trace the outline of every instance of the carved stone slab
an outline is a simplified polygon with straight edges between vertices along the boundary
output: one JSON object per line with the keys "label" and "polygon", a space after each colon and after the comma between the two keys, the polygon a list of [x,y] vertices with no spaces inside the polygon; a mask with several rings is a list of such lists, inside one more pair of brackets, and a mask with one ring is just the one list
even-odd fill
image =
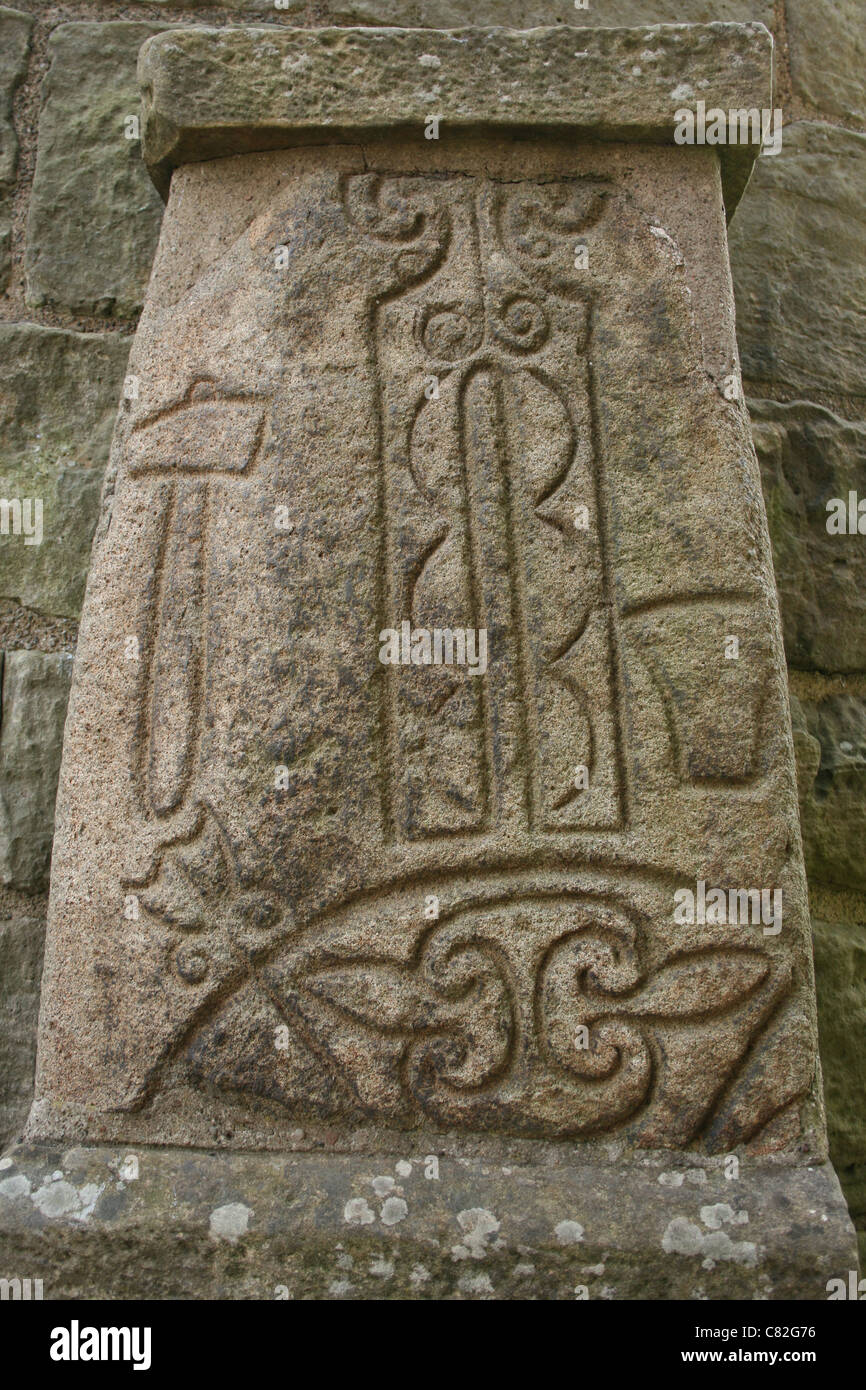
{"label": "carved stone slab", "polygon": [[[532,106],[521,89],[519,122],[449,130],[446,82],[438,140],[418,128],[365,144],[361,138],[180,164],[176,169],[147,303],[133,349],[82,622],[58,803],[38,1082],[29,1134],[244,1146],[361,1145],[402,1130],[453,1141],[616,1140],[638,1148],[823,1155],[808,926],[783,657],[759,475],[739,386],[718,152],[657,142],[659,85],[651,79],[646,121],[632,92],[629,121],[641,142],[608,141],[609,106],[579,142],[526,137]],[[310,49],[358,57],[368,89],[438,80],[454,35],[298,34],[247,34],[168,34],[150,44],[143,63],[153,161],[163,162],[186,98],[164,96],[178,66],[199,64],[190,124],[207,114],[209,156],[233,151],[237,125],[223,104],[226,46],[248,54],[244,81],[264,92],[269,74],[304,83]],[[756,29],[713,25],[719,44],[643,33],[636,68],[663,53],[671,108],[684,98],[671,52],[685,53],[692,90],[700,89],[700,53],[725,53],[731,103],[751,105]],[[485,661],[428,663],[422,635],[485,634]],[[495,34],[492,49],[522,47],[540,111],[550,33]],[[594,34],[580,72],[610,82],[610,36]],[[399,635],[396,665],[381,660],[388,630]]]}

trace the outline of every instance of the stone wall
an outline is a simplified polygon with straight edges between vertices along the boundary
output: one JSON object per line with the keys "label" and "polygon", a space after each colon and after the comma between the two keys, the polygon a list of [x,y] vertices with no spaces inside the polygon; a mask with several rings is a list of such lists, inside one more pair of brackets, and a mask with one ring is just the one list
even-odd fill
{"label": "stone wall", "polygon": [[43,500],[43,543],[27,545],[25,535],[0,536],[0,649],[3,653],[0,740],[0,1143],[19,1134],[29,1101],[55,788],[70,667],[113,420],[163,209],[140,161],[135,70],[138,47],[149,35],[173,24],[477,24],[636,23],[760,19],[777,37],[777,99],[786,119],[781,155],[762,159],[730,230],[742,368],[764,480],[782,607],[799,766],[802,820],[814,923],[823,1063],[833,1157],[861,1230],[866,1227],[866,874],[857,849],[866,816],[866,570],[862,538],[827,534],[826,502],[857,490],[866,467],[866,50],[858,0],[590,0],[588,11],[554,0],[309,0],[227,0],[221,8],[107,2],[55,4],[25,0],[0,18],[0,497]]}

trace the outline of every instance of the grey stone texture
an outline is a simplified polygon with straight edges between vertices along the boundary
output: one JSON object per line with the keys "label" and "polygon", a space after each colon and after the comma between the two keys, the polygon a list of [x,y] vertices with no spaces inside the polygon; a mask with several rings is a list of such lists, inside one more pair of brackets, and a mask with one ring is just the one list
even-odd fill
{"label": "grey stone texture", "polygon": [[794,668],[830,672],[866,671],[866,535],[836,534],[827,530],[829,501],[843,499],[847,511],[852,490],[866,501],[866,423],[841,419],[830,410],[804,401],[788,404],[749,399],[755,445],[762,470],[763,489],[773,547],[775,573],[779,591],[787,659]]}
{"label": "grey stone texture", "polygon": [[861,1264],[866,1256],[866,1080],[864,1073],[866,1017],[866,912],[862,906],[866,883],[862,862],[862,847],[866,830],[866,700],[854,694],[834,694],[821,699],[791,698],[804,851],[813,902],[812,926],[822,1068],[830,1150],[860,1236]]}
{"label": "grey stone texture", "polygon": [[131,339],[121,335],[82,334],[28,324],[0,324],[0,497],[42,503],[42,544],[28,544],[23,534],[0,537],[0,596],[53,616],[79,616],[103,480]]}
{"label": "grey stone texture", "polygon": [[30,15],[12,9],[0,8],[0,190],[5,193],[13,183],[17,165],[18,143],[12,120],[12,101],[15,90],[25,74],[33,20]]}
{"label": "grey stone texture", "polygon": [[860,125],[866,124],[866,28],[861,0],[787,0],[785,6],[791,73],[794,93],[825,116]]}
{"label": "grey stone texture", "polygon": [[757,160],[748,194],[731,225],[730,248],[737,303],[737,325],[743,375],[759,394],[772,397],[779,390],[809,399],[820,393],[856,398],[858,414],[866,397],[866,215],[863,198],[866,187],[866,135],[815,122],[799,121],[784,128],[782,153]]}
{"label": "grey stone texture", "polygon": [[4,904],[0,909],[0,1083],[0,1147],[17,1137],[22,1132],[32,1098],[35,1058],[36,1029],[43,954],[45,919],[44,907],[38,900],[31,910],[23,901],[11,907]]}
{"label": "grey stone texture", "polygon": [[28,303],[83,315],[128,317],[140,310],[163,208],[141,164],[139,140],[125,138],[125,118],[139,115],[139,96],[136,78],[137,53],[144,40],[166,26],[120,21],[62,24],[52,31],[49,43],[51,66],[45,82],[39,126],[38,152],[27,226],[26,266]]}
{"label": "grey stone texture", "polygon": [[863,1018],[866,1013],[866,935],[862,925],[828,922],[817,918],[813,920],[816,966],[822,986],[819,992],[819,1025],[823,1055],[833,1065],[825,1068],[824,1083],[827,1101],[832,1146],[836,1162],[843,1169],[866,1164],[866,1051],[863,1046]]}
{"label": "grey stone texture", "polygon": [[650,1155],[626,1170],[617,1162],[572,1163],[552,1155],[532,1165],[501,1155],[430,1154],[408,1141],[398,1155],[220,1155],[168,1149],[79,1148],[37,1152],[17,1148],[0,1161],[0,1267],[44,1278],[44,1298],[328,1300],[628,1300],[827,1299],[827,1279],[856,1267],[855,1236],[832,1168],[764,1162],[743,1165],[734,1179],[725,1176],[724,1160],[707,1162],[685,1154]]}
{"label": "grey stone texture", "polygon": [[808,874],[817,881],[856,892],[866,892],[866,868],[862,851],[866,830],[866,701],[861,695],[832,695],[821,701],[792,700],[795,735],[799,746],[801,818]]}
{"label": "grey stone texture", "polygon": [[6,8],[0,8],[0,294],[7,287],[10,272],[11,210],[11,194],[14,184],[18,161],[18,141],[12,119],[12,103],[15,90],[25,75],[33,20],[29,14]]}
{"label": "grey stone texture", "polygon": [[54,805],[72,663],[68,656],[31,651],[16,651],[3,654],[2,717],[0,724],[0,882],[14,888],[32,892],[47,886],[54,824]]}
{"label": "grey stone texture", "polygon": [[[866,1163],[858,1163],[839,1169],[839,1177],[844,1186],[844,1191],[850,1214],[857,1230],[860,1266],[862,1271],[866,1266]],[[853,1026],[859,1029],[861,1025],[859,1012]]]}
{"label": "grey stone texture", "polygon": [[866,1267],[866,1066],[863,1042],[866,1013],[866,926],[861,908],[850,920],[825,920],[820,913],[813,914],[813,934],[818,992],[819,1032],[831,1151],[859,1237],[861,1266]]}

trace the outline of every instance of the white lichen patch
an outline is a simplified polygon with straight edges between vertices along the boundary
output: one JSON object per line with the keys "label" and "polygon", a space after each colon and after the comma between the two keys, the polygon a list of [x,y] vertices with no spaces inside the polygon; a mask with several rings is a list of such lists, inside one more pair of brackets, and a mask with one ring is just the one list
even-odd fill
{"label": "white lichen patch", "polygon": [[303,53],[296,56],[290,55],[284,58],[281,63],[281,69],[284,71],[299,71],[312,66],[312,59],[309,54]]}
{"label": "white lichen patch", "polygon": [[16,1174],[0,1181],[0,1196],[12,1199],[26,1197],[30,1195],[31,1186],[28,1178],[22,1174]]}
{"label": "white lichen patch", "polygon": [[9,1156],[0,1158],[0,1171],[4,1171],[13,1165],[13,1160]]}
{"label": "white lichen patch", "polygon": [[564,1246],[568,1246],[580,1243],[584,1237],[584,1228],[580,1223],[572,1220],[563,1220],[558,1223],[554,1230],[554,1234],[559,1244]]}
{"label": "white lichen patch", "polygon": [[421,54],[417,60],[420,65],[426,67],[437,68],[441,66],[441,60],[437,55],[431,54]]}
{"label": "white lichen patch", "polygon": [[504,1241],[493,1241],[500,1229],[500,1223],[489,1210],[482,1208],[463,1209],[457,1216],[457,1220],[463,1234],[463,1242],[452,1247],[452,1257],[456,1260],[469,1259],[483,1259],[491,1248],[502,1248]]}
{"label": "white lichen patch", "polygon": [[421,1287],[429,1281],[430,1277],[429,1271],[422,1264],[416,1264],[412,1269],[409,1277],[409,1281],[412,1286],[416,1288]]}
{"label": "white lichen patch", "polygon": [[61,1218],[65,1217],[82,1222],[89,1220],[105,1184],[85,1184],[80,1188],[68,1182],[58,1170],[49,1178],[45,1179],[39,1189],[32,1193],[31,1200],[44,1217],[51,1218]]}
{"label": "white lichen patch", "polygon": [[121,1182],[126,1183],[138,1180],[140,1175],[139,1160],[137,1154],[127,1154],[123,1159],[118,1168],[118,1178]]}
{"label": "white lichen patch", "polygon": [[404,1159],[396,1161],[395,1170],[398,1176],[402,1178],[408,1178],[412,1173],[412,1163]]}
{"label": "white lichen patch", "polygon": [[719,1230],[705,1232],[696,1224],[685,1217],[676,1217],[669,1223],[662,1240],[662,1247],[667,1254],[680,1254],[688,1256],[701,1256],[703,1269],[712,1270],[717,1262],[730,1261],[751,1268],[757,1264],[757,1246],[752,1242],[733,1242],[727,1232]]}
{"label": "white lichen patch", "polygon": [[370,1263],[368,1267],[368,1271],[371,1276],[385,1280],[387,1280],[393,1277],[395,1268],[393,1260],[388,1259],[383,1256],[377,1256]]}
{"label": "white lichen patch", "polygon": [[680,102],[687,101],[695,98],[695,93],[693,87],[687,83],[681,83],[670,94],[671,101],[676,102]]}
{"label": "white lichen patch", "polygon": [[243,1203],[229,1203],[215,1209],[211,1212],[209,1220],[210,1234],[216,1238],[234,1242],[247,1233],[250,1218],[254,1211]]}
{"label": "white lichen patch", "polygon": [[458,1287],[461,1292],[476,1296],[491,1296],[495,1293],[492,1283],[488,1275],[484,1274],[463,1275],[458,1282]]}
{"label": "white lichen patch", "polygon": [[394,1191],[396,1184],[395,1179],[389,1175],[384,1175],[373,1178],[371,1185],[378,1198],[384,1198]]}
{"label": "white lichen patch", "polygon": [[352,1225],[367,1225],[373,1223],[375,1219],[375,1215],[365,1198],[353,1198],[346,1202],[343,1213],[344,1221]]}
{"label": "white lichen patch", "polygon": [[380,1220],[387,1226],[393,1226],[404,1220],[408,1213],[408,1205],[402,1197],[390,1196],[384,1201],[380,1214]]}
{"label": "white lichen patch", "polygon": [[729,1204],[724,1203],[700,1207],[700,1217],[704,1225],[713,1230],[719,1230],[724,1223],[740,1225],[748,1223],[749,1219],[748,1213],[742,1210],[735,1213]]}
{"label": "white lichen patch", "polygon": [[675,1188],[679,1188],[686,1182],[692,1185],[705,1185],[708,1180],[706,1171],[702,1168],[692,1168],[684,1171],[670,1171],[659,1173],[657,1180],[660,1185]]}

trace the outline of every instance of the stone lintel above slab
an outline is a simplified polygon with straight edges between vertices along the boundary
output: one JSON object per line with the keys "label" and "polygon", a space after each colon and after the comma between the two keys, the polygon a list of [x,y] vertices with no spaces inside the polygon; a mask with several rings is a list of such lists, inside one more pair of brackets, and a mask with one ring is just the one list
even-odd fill
{"label": "stone lintel above slab", "polygon": [[[439,139],[472,134],[511,138],[542,134],[555,138],[674,144],[675,112],[704,102],[706,111],[771,110],[773,38],[763,24],[713,23],[590,30],[559,26],[520,31],[502,28],[469,28],[449,31],[385,28],[187,28],[159,34],[144,45],[138,62],[144,114],[143,154],[156,185],[167,196],[172,170],[181,164],[302,144],[368,140],[415,131],[423,141],[428,120],[439,117]],[[730,218],[761,147],[751,132],[750,143],[718,144],[726,209]]]}

